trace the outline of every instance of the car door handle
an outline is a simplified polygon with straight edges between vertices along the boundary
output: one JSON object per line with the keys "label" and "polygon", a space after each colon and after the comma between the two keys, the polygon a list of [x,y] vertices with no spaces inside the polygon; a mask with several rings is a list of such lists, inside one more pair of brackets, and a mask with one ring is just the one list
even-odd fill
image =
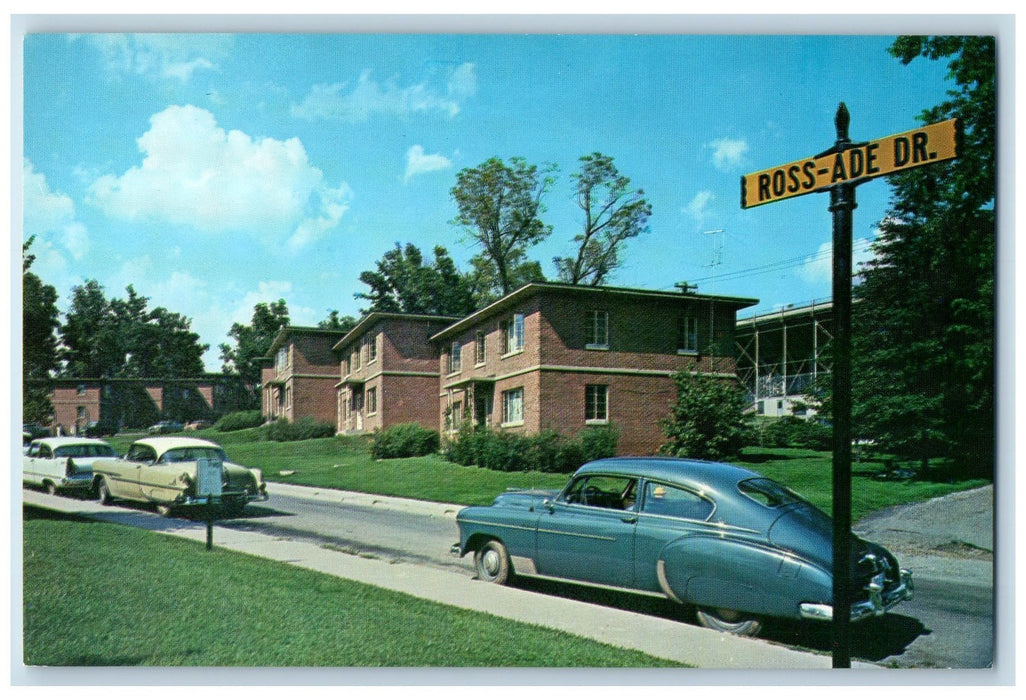
{"label": "car door handle", "polygon": [[630,524],[636,523],[638,520],[637,516],[632,515],[630,516],[625,516],[621,518],[622,522]]}

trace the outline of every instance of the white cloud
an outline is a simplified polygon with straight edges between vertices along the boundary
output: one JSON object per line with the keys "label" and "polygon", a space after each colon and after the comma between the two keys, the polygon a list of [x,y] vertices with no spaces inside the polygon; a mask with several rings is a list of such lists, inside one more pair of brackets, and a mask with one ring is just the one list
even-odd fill
{"label": "white cloud", "polygon": [[[832,281],[833,271],[833,249],[832,242],[828,241],[820,245],[816,253],[807,257],[799,271],[799,275],[807,282],[812,284]],[[869,261],[874,257],[870,239],[857,239],[853,241],[852,262],[853,273],[858,273],[860,265]]]}
{"label": "white cloud", "polygon": [[89,188],[90,197],[107,215],[129,221],[156,221],[180,225],[210,233],[234,232],[258,234],[270,242],[288,239],[293,247],[310,242],[338,223],[353,193],[345,183],[334,189],[326,185],[322,172],[309,162],[304,146],[297,137],[282,141],[270,138],[254,139],[239,130],[224,131],[209,111],[189,105],[170,107],[151,117],[151,128],[137,140],[143,161],[119,176],[108,174],[97,179]]}
{"label": "white cloud", "polygon": [[748,145],[746,141],[726,138],[722,138],[713,141],[707,144],[713,151],[713,163],[718,170],[725,171],[735,168],[741,165],[744,157],[748,150]]}
{"label": "white cloud", "polygon": [[364,71],[354,87],[347,83],[320,84],[313,86],[301,103],[292,106],[291,112],[293,116],[306,119],[326,119],[346,121],[354,123],[366,121],[374,115],[383,114],[403,117],[423,113],[439,113],[452,118],[460,112],[460,101],[476,94],[476,71],[474,64],[466,63],[450,70],[444,90],[424,82],[403,87],[392,81],[381,83],[372,79],[370,71]]}
{"label": "white cloud", "polygon": [[[45,258],[56,264],[63,256],[56,247],[58,245],[75,259],[79,261],[89,250],[89,236],[86,226],[77,220],[74,202],[69,195],[51,190],[44,174],[36,172],[32,163],[26,159],[23,163],[23,231],[26,239],[33,235],[50,239],[48,254]],[[37,260],[42,264],[45,256],[37,255]]]}
{"label": "white cloud", "polygon": [[715,195],[711,191],[705,190],[696,194],[688,205],[684,208],[684,212],[696,220],[701,227],[709,213],[709,208],[711,204],[715,199]]}
{"label": "white cloud", "polygon": [[403,182],[408,182],[417,175],[442,170],[448,169],[452,167],[452,161],[448,158],[439,154],[426,154],[422,146],[418,145],[414,145],[407,151],[407,164]]}
{"label": "white cloud", "polygon": [[230,35],[200,33],[182,34],[130,34],[96,33],[87,35],[90,43],[98,49],[106,61],[108,70],[117,73],[176,80],[183,83],[188,82],[197,70],[216,70],[217,66],[211,59],[215,60],[225,53],[233,40]]}

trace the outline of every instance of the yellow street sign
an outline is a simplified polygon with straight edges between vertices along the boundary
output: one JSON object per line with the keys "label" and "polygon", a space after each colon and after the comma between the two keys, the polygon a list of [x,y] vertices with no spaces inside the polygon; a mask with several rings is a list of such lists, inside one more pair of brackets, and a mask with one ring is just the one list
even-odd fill
{"label": "yellow street sign", "polygon": [[741,187],[741,208],[749,208],[826,189],[835,185],[861,181],[932,163],[958,158],[960,136],[958,119],[951,119],[851,147],[841,152],[809,158],[742,176]]}

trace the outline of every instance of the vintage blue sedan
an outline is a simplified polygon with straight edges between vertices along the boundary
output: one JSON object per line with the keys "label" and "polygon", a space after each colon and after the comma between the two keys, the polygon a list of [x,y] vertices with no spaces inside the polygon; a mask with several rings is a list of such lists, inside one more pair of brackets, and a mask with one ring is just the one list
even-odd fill
{"label": "vintage blue sedan", "polygon": [[[828,516],[788,488],[755,472],[730,464],[681,459],[632,457],[597,460],[581,467],[561,492],[510,491],[498,496],[491,506],[463,508],[456,516],[461,540],[451,548],[458,557],[473,552],[477,578],[502,584],[517,576],[542,577],[658,595],[696,607],[699,622],[712,629],[746,635],[757,635],[765,618],[832,620],[832,522]],[[912,595],[912,577],[886,549],[852,536],[852,620],[881,615]]]}

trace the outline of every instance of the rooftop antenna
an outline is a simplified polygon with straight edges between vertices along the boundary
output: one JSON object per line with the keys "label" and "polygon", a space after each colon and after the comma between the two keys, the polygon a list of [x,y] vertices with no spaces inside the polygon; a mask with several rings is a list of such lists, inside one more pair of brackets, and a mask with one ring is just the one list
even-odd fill
{"label": "rooftop antenna", "polygon": [[719,235],[719,240],[714,242],[714,248],[712,260],[707,266],[713,269],[710,283],[710,291],[715,288],[716,272],[716,268],[722,264],[723,260],[723,250],[725,243],[725,229],[715,229],[702,232],[712,236]]}

